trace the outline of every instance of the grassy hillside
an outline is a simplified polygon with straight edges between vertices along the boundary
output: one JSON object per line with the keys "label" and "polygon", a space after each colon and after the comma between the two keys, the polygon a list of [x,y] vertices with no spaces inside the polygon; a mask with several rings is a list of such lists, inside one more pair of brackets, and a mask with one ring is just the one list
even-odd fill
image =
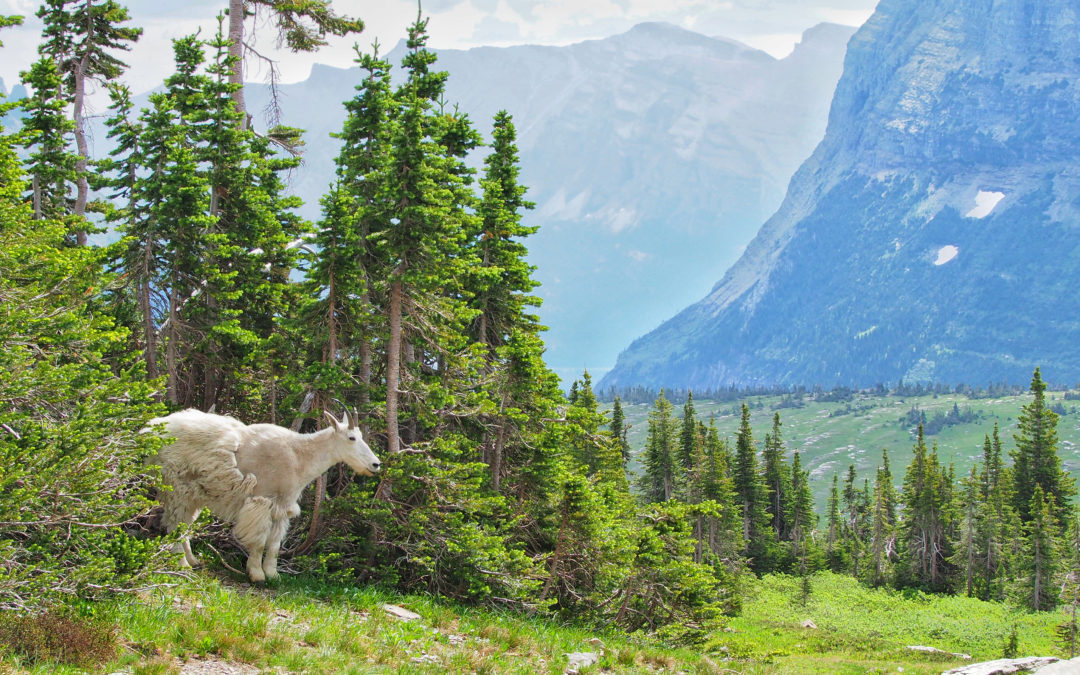
{"label": "grassy hillside", "polygon": [[[860,479],[871,478],[880,463],[882,448],[888,448],[892,471],[898,486],[912,457],[913,427],[905,418],[913,407],[925,413],[928,420],[946,414],[956,406],[958,410],[973,417],[973,421],[945,427],[938,433],[927,437],[927,443],[936,443],[943,464],[953,463],[958,477],[967,473],[975,459],[981,459],[983,439],[998,423],[1003,444],[1007,451],[1014,448],[1013,436],[1020,408],[1031,400],[1030,394],[973,400],[961,394],[926,395],[917,397],[876,396],[854,393],[848,401],[819,401],[808,395],[798,401],[803,407],[779,407],[786,399],[778,396],[748,397],[755,440],[760,443],[771,427],[774,412],[780,412],[783,435],[789,454],[798,448],[804,467],[809,471],[819,513],[823,513],[833,474],[839,473],[842,480],[849,464],[855,464]],[[1047,397],[1050,405],[1061,405],[1067,414],[1058,419],[1059,451],[1065,470],[1080,481],[1080,417],[1075,400],[1065,401],[1062,392],[1050,392]],[[722,437],[733,441],[738,430],[740,403],[695,400],[695,408],[700,419],[707,421],[712,415]],[[623,409],[630,424],[629,441],[636,455],[640,454],[646,439],[648,413],[653,406],[644,404],[628,405]],[[675,400],[676,414],[680,416],[683,400]],[[636,472],[640,465],[633,460],[630,471]]]}
{"label": "grassy hillside", "polygon": [[[232,673],[283,672],[314,673],[564,673],[570,652],[596,652],[601,660],[581,672],[793,673],[936,673],[963,662],[956,657],[916,653],[906,647],[919,644],[972,655],[976,661],[1000,657],[1010,630],[1016,624],[1020,654],[1055,655],[1051,632],[1061,613],[1013,613],[1003,605],[964,598],[929,596],[863,588],[850,578],[822,572],[813,578],[811,596],[803,605],[798,579],[778,575],[744,581],[744,611],[693,649],[670,647],[649,636],[629,636],[517,614],[457,606],[432,597],[402,596],[373,588],[329,585],[303,578],[285,579],[272,589],[260,589],[201,573],[193,581],[94,609],[98,620],[117,625],[117,660],[92,668],[101,672],[159,673],[195,672]],[[9,653],[0,660],[0,671],[76,673],[85,671],[52,663],[33,663]],[[398,619],[383,608],[387,603],[407,608],[420,616],[411,620]],[[808,618],[817,628],[802,627]]]}

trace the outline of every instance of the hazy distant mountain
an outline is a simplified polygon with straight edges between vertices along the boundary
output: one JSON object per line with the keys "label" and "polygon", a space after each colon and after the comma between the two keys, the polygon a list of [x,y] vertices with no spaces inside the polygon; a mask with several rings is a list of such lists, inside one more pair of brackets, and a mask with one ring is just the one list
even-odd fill
{"label": "hazy distant mountain", "polygon": [[[513,114],[519,135],[524,181],[538,207],[528,219],[542,228],[528,243],[544,303],[540,318],[552,328],[546,335],[548,364],[567,374],[606,370],[629,336],[641,334],[707,290],[709,281],[730,266],[764,219],[778,207],[790,176],[821,139],[846,44],[855,29],[825,24],[809,30],[791,55],[780,60],[736,42],[703,36],[666,24],[642,24],[622,35],[563,47],[526,46],[439,52],[438,68],[450,71],[447,100],[460,105],[486,135],[495,112],[504,108]],[[330,183],[338,144],[328,134],[341,129],[344,100],[353,97],[360,71],[316,66],[307,81],[281,88],[284,120],[308,130],[305,165],[292,183],[306,202],[306,216],[318,217],[318,199]],[[249,87],[248,101],[253,112],[266,103],[265,87]],[[404,50],[400,45],[390,53],[391,63],[399,63]]]}
{"label": "hazy distant mountain", "polygon": [[944,4],[915,0],[882,0],[871,18],[851,40],[823,142],[796,174],[781,207],[709,295],[630,345],[602,385],[675,384],[699,388],[737,383],[870,384],[904,379],[975,383],[1004,380],[1026,384],[1035,365],[1042,365],[1045,379],[1072,384],[1080,379],[1080,175],[1076,161],[1080,146],[1080,46],[1075,0],[956,0]]}

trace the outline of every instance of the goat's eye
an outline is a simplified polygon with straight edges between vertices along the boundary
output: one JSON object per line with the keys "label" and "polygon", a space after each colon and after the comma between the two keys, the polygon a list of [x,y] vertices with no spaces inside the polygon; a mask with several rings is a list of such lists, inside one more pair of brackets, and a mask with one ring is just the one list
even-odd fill
{"label": "goat's eye", "polygon": [[354,436],[350,436],[347,438],[351,441],[355,441],[356,439],[356,437]]}

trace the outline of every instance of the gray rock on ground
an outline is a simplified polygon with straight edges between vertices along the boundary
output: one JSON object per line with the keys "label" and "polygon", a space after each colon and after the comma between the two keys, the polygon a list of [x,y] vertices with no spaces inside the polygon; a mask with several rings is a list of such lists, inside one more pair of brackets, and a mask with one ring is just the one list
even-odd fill
{"label": "gray rock on ground", "polygon": [[[1080,659],[1063,662],[1055,657],[1025,657],[1013,659],[1001,659],[968,665],[945,671],[944,675],[1010,675],[1018,673],[1037,673],[1041,675],[1080,675]],[[1063,664],[1067,669],[1051,671],[1047,668],[1055,668]]]}

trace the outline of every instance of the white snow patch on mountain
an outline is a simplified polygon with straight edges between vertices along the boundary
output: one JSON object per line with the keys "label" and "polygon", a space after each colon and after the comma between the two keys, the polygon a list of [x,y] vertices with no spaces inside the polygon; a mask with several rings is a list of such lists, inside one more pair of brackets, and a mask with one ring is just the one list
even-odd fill
{"label": "white snow patch on mountain", "polygon": [[975,206],[965,214],[966,217],[979,219],[984,218],[990,214],[1005,195],[1001,192],[980,190],[975,197]]}
{"label": "white snow patch on mountain", "polygon": [[938,250],[937,258],[934,262],[935,265],[940,266],[954,259],[958,255],[959,249],[953,245],[947,245]]}

